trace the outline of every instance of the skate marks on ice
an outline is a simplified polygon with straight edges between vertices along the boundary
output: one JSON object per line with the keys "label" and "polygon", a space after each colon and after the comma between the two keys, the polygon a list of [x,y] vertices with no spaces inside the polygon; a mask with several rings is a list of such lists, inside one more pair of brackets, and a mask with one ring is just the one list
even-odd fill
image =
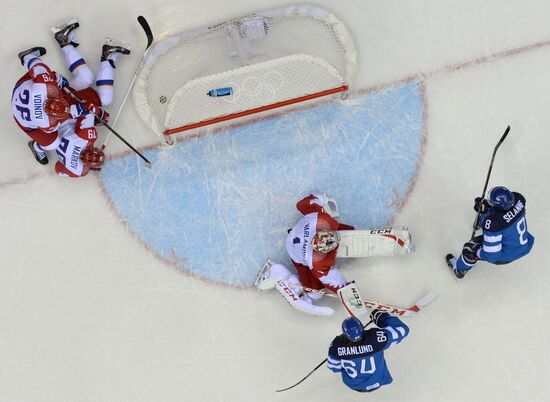
{"label": "skate marks on ice", "polygon": [[297,200],[311,191],[322,191],[336,198],[340,204],[342,221],[360,227],[379,227],[390,223],[412,187],[419,163],[423,145],[423,92],[420,82],[408,82],[379,91],[356,94],[346,101],[327,103],[311,108],[233,128],[149,152],[154,169],[145,171],[134,156],[123,157],[107,163],[100,175],[105,189],[120,217],[145,245],[170,264],[177,260],[177,268],[207,280],[238,286],[250,286],[267,255],[280,262],[289,262],[283,245],[287,230],[299,216],[294,206]]}

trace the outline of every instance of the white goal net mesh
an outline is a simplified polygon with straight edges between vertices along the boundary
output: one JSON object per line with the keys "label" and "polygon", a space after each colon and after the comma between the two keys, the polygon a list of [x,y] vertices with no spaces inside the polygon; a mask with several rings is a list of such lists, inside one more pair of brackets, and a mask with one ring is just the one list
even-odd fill
{"label": "white goal net mesh", "polygon": [[150,48],[137,78],[133,93],[134,102],[141,117],[155,132],[169,134],[258,113],[347,90],[354,74],[356,59],[356,53],[352,38],[342,23],[327,11],[308,5],[298,5],[252,14],[208,27],[163,38]]}

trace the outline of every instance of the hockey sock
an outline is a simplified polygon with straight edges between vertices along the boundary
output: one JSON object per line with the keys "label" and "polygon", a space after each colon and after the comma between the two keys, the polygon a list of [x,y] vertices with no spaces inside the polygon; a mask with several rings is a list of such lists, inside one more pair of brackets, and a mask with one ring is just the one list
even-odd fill
{"label": "hockey sock", "polygon": [[68,44],[61,49],[68,69],[74,78],[69,85],[76,90],[81,90],[90,87],[94,81],[94,74],[88,66],[83,58],[73,45]]}
{"label": "hockey sock", "polygon": [[40,58],[33,54],[27,54],[23,59],[24,64],[29,70],[34,66],[39,63],[43,63],[44,62]]}
{"label": "hockey sock", "polygon": [[113,100],[114,92],[113,90],[115,70],[114,69],[108,60],[101,62],[99,71],[97,76],[96,83],[97,91],[100,97],[103,106],[107,106],[111,104]]}

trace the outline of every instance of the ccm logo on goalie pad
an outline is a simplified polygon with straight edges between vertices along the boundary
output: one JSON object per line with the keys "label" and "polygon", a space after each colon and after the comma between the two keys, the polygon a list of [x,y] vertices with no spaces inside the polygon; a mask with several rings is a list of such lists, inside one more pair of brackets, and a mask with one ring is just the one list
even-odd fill
{"label": "ccm logo on goalie pad", "polygon": [[370,231],[371,234],[387,234],[392,233],[392,228],[388,228],[386,229],[375,229]]}
{"label": "ccm logo on goalie pad", "polygon": [[350,304],[351,304],[356,307],[361,307],[363,304],[361,297],[358,292],[357,289],[353,288],[351,290],[351,296],[349,299]]}
{"label": "ccm logo on goalie pad", "polygon": [[281,281],[276,282],[278,283],[281,288],[291,299],[295,301],[299,300],[299,299],[295,293],[295,292],[286,285],[285,282]]}
{"label": "ccm logo on goalie pad", "polygon": [[394,240],[397,242],[399,246],[403,247],[405,243],[404,241],[400,239],[392,233],[393,228],[388,228],[386,229],[379,229],[371,230],[370,233],[373,234],[378,234],[383,235],[383,236]]}

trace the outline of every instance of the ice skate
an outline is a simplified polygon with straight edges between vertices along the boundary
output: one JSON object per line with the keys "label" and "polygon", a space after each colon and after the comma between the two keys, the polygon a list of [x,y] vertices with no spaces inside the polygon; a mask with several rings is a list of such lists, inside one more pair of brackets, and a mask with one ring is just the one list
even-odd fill
{"label": "ice skate", "polygon": [[18,53],[18,57],[20,60],[22,65],[24,65],[24,58],[29,55],[31,55],[37,58],[42,56],[46,54],[46,49],[43,47],[32,47],[32,48],[22,51]]}
{"label": "ice skate", "polygon": [[37,162],[43,165],[45,165],[49,162],[45,151],[40,151],[36,149],[34,145],[36,141],[30,141],[29,140],[28,145],[35,158]]}
{"label": "ice skate", "polygon": [[446,262],[448,266],[451,270],[454,275],[457,279],[461,279],[465,276],[465,272],[459,272],[456,267],[456,261],[457,259],[451,254],[447,254],[445,258]]}
{"label": "ice skate", "polygon": [[127,43],[115,39],[107,38],[102,48],[102,52],[101,61],[108,61],[114,69],[115,67],[115,63],[118,59],[119,55],[129,55],[131,52],[131,46]]}
{"label": "ice skate", "polygon": [[51,30],[54,34],[54,36],[61,48],[69,44],[77,47],[79,44],[74,41],[75,37],[74,30],[79,27],[79,24],[75,18],[71,18],[51,27]]}

